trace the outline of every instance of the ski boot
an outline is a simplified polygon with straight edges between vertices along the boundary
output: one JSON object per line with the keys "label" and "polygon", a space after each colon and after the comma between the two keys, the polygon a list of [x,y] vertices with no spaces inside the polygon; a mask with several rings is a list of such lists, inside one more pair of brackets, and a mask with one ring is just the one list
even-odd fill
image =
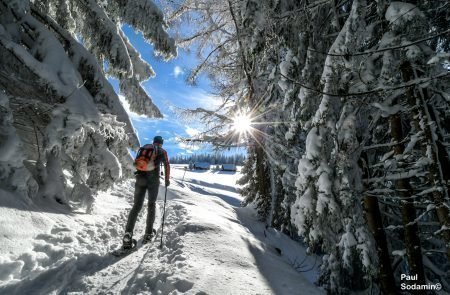
{"label": "ski boot", "polygon": [[148,234],[145,234],[142,241],[142,244],[146,244],[151,242],[153,239],[153,238],[156,234],[156,230],[154,229],[152,229],[152,233]]}
{"label": "ski boot", "polygon": [[123,240],[123,244],[122,248],[125,250],[128,250],[133,248],[133,242],[132,233],[128,232],[124,235],[122,242]]}
{"label": "ski boot", "polygon": [[132,233],[128,232],[124,235],[123,239],[123,243],[121,247],[111,252],[112,255],[118,257],[122,257],[129,254],[133,252],[137,249],[137,242],[136,240],[132,238]]}

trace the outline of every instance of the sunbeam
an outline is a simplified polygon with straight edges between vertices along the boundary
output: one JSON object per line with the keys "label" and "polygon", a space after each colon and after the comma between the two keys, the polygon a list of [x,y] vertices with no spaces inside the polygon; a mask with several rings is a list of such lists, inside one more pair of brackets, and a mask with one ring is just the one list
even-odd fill
{"label": "sunbeam", "polygon": [[238,113],[233,119],[233,130],[238,133],[240,134],[244,134],[250,132],[252,126],[251,126],[253,122],[249,114],[242,113]]}

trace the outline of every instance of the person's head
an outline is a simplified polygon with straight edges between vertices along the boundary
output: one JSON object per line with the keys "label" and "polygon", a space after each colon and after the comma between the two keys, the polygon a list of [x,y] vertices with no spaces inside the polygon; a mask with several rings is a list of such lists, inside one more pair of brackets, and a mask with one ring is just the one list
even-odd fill
{"label": "person's head", "polygon": [[153,140],[153,143],[156,144],[163,145],[163,141],[164,141],[162,137],[160,136],[155,136]]}

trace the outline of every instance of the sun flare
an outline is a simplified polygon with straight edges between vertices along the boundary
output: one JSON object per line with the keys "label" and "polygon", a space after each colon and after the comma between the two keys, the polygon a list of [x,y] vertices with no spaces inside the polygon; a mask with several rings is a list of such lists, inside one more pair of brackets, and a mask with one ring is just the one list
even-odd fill
{"label": "sun flare", "polygon": [[241,133],[246,133],[250,131],[252,127],[252,120],[248,114],[244,114],[243,113],[236,115],[233,119],[233,128],[236,132]]}

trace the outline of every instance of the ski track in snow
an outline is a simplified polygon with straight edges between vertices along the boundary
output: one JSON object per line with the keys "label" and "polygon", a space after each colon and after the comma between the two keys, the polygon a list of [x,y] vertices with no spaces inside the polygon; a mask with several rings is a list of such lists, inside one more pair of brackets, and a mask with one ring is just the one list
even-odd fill
{"label": "ski track in snow", "polygon": [[[174,168],[173,185],[169,187],[162,249],[160,248],[162,207],[165,187],[160,187],[155,223],[158,234],[151,245],[141,245],[141,238],[145,228],[146,204],[144,205],[135,227],[135,237],[138,241],[138,250],[124,257],[116,258],[109,253],[120,246],[123,229],[133,197],[134,180],[127,181],[98,196],[94,215],[80,214],[49,217],[53,223],[49,232],[36,234],[32,242],[32,249],[12,258],[0,258],[0,294],[216,294],[319,294],[324,293],[310,282],[316,279],[316,274],[307,273],[303,275],[295,271],[289,264],[293,252],[295,256],[305,249],[286,238],[269,240],[274,234],[264,228],[264,224],[257,222],[250,208],[237,208],[240,200],[235,188],[225,181],[236,181],[232,174],[215,175],[211,172],[199,173],[190,172],[185,181],[181,182],[183,170]],[[274,247],[282,249],[287,257],[281,257]],[[304,261],[312,266],[312,258]],[[282,240],[286,243],[278,245]]]}

